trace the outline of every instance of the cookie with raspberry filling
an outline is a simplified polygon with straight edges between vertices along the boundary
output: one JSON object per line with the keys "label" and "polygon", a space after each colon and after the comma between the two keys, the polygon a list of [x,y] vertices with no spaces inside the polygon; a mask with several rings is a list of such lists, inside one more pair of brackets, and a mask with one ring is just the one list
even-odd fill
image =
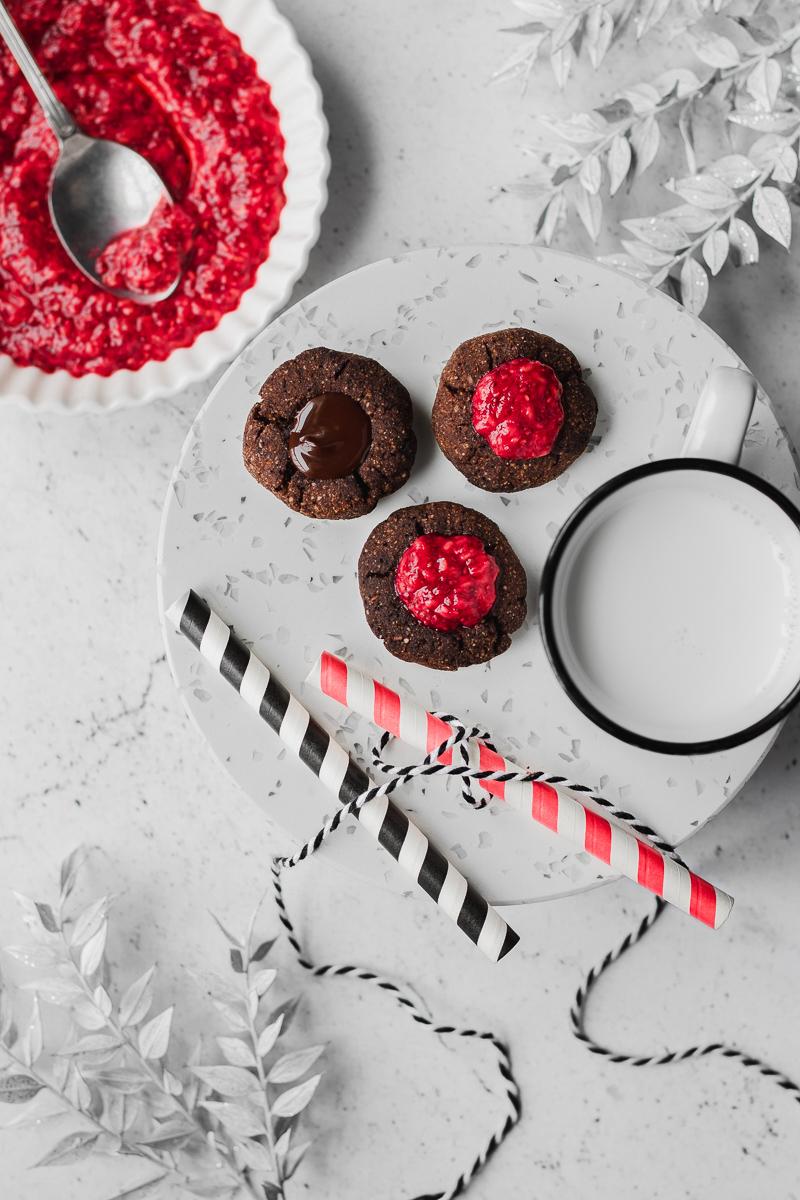
{"label": "cookie with raspberry filling", "polygon": [[456,349],[443,369],[433,408],[432,420],[435,437],[443,453],[472,484],[491,492],[511,492],[539,486],[561,475],[587,447],[595,425],[598,409],[594,395],[583,379],[579,362],[568,348],[545,334],[525,329],[506,329],[471,338]]}
{"label": "cookie with raspberry filling", "polygon": [[512,634],[522,625],[526,614],[527,579],[521,563],[497,525],[485,515],[455,503],[439,502],[398,509],[372,531],[362,550],[358,566],[359,585],[368,625],[395,657],[446,671],[487,661],[509,648]]}

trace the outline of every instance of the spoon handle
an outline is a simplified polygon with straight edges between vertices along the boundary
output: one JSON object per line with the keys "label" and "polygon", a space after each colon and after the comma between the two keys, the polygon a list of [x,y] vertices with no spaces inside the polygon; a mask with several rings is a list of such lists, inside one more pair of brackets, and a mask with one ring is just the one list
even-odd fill
{"label": "spoon handle", "polygon": [[0,0],[0,33],[23,75],[37,98],[52,129],[58,139],[62,142],[77,132],[77,125],[65,106],[58,100],[2,0]]}

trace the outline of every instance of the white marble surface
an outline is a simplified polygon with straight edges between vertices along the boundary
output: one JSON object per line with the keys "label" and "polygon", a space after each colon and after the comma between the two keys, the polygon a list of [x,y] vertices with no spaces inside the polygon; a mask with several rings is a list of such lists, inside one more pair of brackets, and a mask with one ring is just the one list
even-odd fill
{"label": "white marble surface", "polygon": [[[36,418],[15,410],[0,410],[2,605],[0,718],[5,740],[0,868],[3,885],[48,897],[62,855],[80,841],[96,845],[92,881],[117,893],[111,954],[121,980],[158,959],[163,1000],[176,999],[186,1025],[205,1012],[186,971],[221,964],[222,946],[206,910],[241,923],[262,889],[273,844],[261,816],[213,761],[183,711],[164,662],[155,606],[154,557],[160,510],[172,464],[207,386],[143,410],[104,418]],[[469,1194],[480,1200],[532,1194],[545,1200],[599,1196],[747,1200],[757,1193],[797,1197],[797,1104],[765,1082],[717,1060],[648,1072],[607,1065],[589,1056],[569,1035],[566,1009],[584,970],[635,922],[648,903],[624,882],[573,899],[513,911],[525,945],[498,968],[482,962],[427,905],[352,883],[312,862],[288,882],[288,894],[314,955],[358,960],[410,980],[441,1017],[494,1028],[510,1041],[526,1107],[523,1123]],[[525,166],[518,147],[529,134],[531,113],[556,102],[545,70],[523,102],[514,88],[488,89],[483,81],[509,46],[497,29],[518,15],[501,0],[482,6],[412,0],[401,7],[361,0],[287,0],[285,8],[315,61],[333,130],[332,201],[299,295],[352,267],[412,245],[528,238],[525,205],[496,191]],[[705,1039],[731,1040],[800,1076],[795,915],[800,902],[795,846],[800,835],[796,790],[800,720],[794,717],[745,791],[687,849],[692,862],[738,897],[734,917],[716,936],[673,914],[598,989],[590,1027],[613,1045],[643,1051]],[[478,1049],[466,1056],[410,1027],[384,999],[343,980],[311,985],[302,1021],[314,1040],[329,1040],[329,1073],[313,1113],[319,1141],[297,1179],[296,1195],[356,1200],[415,1195],[447,1184],[502,1115],[487,1092],[490,1062]],[[800,437],[795,378],[800,364],[796,333],[797,265],[779,249],[765,246],[760,270],[726,274],[716,283],[706,317],[757,373],[796,442]],[[137,1175],[134,1164],[86,1165],[27,1174],[26,1166],[46,1149],[44,1134],[0,1134],[4,1199],[100,1200]],[[633,57],[620,55],[590,85],[599,93],[612,77],[634,81]],[[0,937],[19,934],[8,890],[0,895]],[[579,234],[563,243],[584,250]],[[570,98],[589,100],[577,84]]]}

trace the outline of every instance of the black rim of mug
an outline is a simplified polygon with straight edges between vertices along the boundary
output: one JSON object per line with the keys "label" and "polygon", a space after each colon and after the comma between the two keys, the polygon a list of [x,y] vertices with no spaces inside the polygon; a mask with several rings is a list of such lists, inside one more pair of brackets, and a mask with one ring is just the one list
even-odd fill
{"label": "black rim of mug", "polygon": [[711,739],[683,742],[653,738],[620,725],[592,704],[569,673],[558,645],[554,619],[554,595],[556,578],[567,548],[586,518],[612,494],[645,477],[677,470],[702,471],[725,475],[744,483],[774,502],[789,518],[800,533],[800,512],[776,487],[738,465],[705,458],[686,457],[660,460],[629,469],[600,486],[580,503],[559,531],[548,555],[540,582],[539,607],[542,636],[548,659],[562,687],[576,706],[598,726],[622,741],[642,749],[659,753],[687,755],[712,753],[731,749],[743,744],[768,731],[783,720],[800,698],[800,678],[785,698],[764,717],[737,732]]}

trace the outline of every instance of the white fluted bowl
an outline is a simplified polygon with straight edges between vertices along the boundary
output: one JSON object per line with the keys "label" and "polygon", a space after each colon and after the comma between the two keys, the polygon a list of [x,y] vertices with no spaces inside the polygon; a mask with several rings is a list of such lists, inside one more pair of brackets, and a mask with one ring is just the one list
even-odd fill
{"label": "white fluted bowl", "polygon": [[327,124],[322,110],[321,95],[307,56],[286,19],[277,12],[269,0],[199,0],[205,8],[218,14],[226,26],[241,39],[243,48],[255,60],[260,76],[269,83],[285,143],[285,201],[278,230],[270,243],[269,256],[259,269],[254,284],[243,294],[237,308],[225,314],[216,327],[200,334],[191,346],[176,349],[163,361],[150,361],[137,370],[119,370],[108,376],[90,374],[77,378],[64,371],[46,373],[35,367],[18,367],[8,355],[0,354],[0,403],[12,403],[39,411],[90,412],[139,405],[176,392],[233,358],[283,305],[306,265],[310,250],[318,238],[320,218],[327,199],[326,183],[329,167]]}

